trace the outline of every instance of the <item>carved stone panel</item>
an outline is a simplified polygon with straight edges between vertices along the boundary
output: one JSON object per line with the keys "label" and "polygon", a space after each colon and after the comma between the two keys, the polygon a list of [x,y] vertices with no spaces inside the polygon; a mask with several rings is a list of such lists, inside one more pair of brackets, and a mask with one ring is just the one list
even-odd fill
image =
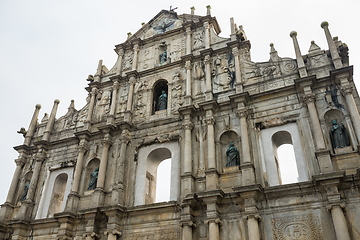
{"label": "carved stone panel", "polygon": [[132,240],[136,240],[153,239],[176,240],[180,239],[180,230],[178,229],[162,229],[164,230],[140,232],[132,233],[125,234],[125,239]]}
{"label": "carved stone panel", "polygon": [[323,240],[323,236],[322,229],[319,216],[311,215],[305,215],[301,216],[298,216],[282,218],[272,219],[273,229],[273,233],[274,239],[281,240]]}

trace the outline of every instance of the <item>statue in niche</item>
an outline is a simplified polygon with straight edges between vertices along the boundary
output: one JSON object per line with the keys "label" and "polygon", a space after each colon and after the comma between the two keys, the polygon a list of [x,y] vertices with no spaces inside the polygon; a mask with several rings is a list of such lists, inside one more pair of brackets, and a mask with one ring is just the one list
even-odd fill
{"label": "statue in niche", "polygon": [[25,183],[24,191],[20,199],[20,201],[22,201],[26,200],[26,199],[28,192],[30,184],[30,180],[26,185]]}
{"label": "statue in niche", "polygon": [[160,66],[164,64],[165,62],[166,64],[167,58],[167,54],[165,49],[163,52],[163,53],[160,54],[159,58],[160,62]]}
{"label": "statue in niche", "polygon": [[159,102],[158,100],[159,105],[159,109],[158,109],[159,111],[167,109],[167,95],[165,91],[166,90],[162,90],[162,94],[159,97]]}
{"label": "statue in niche", "polygon": [[226,167],[238,166],[240,165],[240,161],[239,152],[236,147],[235,147],[233,143],[230,143],[229,146],[228,150],[226,151],[227,159]]}
{"label": "statue in niche", "polygon": [[235,78],[235,69],[234,58],[232,54],[231,54],[228,59],[228,66],[227,70],[228,76],[228,81],[230,85],[230,88],[234,88]]}
{"label": "statue in niche", "polygon": [[88,187],[87,191],[88,190],[94,190],[96,188],[98,177],[99,169],[100,168],[96,167],[93,173],[90,173],[90,181]]}
{"label": "statue in niche", "polygon": [[334,149],[338,148],[342,148],[350,145],[349,139],[347,131],[344,126],[342,122],[341,123],[340,125],[338,124],[336,120],[332,120],[332,123],[333,125],[330,131],[330,135],[332,144]]}

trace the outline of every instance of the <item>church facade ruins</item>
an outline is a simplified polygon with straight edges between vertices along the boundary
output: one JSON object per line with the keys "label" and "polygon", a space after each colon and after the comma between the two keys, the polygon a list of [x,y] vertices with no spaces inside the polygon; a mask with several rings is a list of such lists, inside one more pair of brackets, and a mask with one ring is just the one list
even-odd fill
{"label": "church facade ruins", "polygon": [[[73,100],[66,114],[56,119],[56,113],[60,100],[55,100],[51,113],[37,122],[41,105],[36,105],[29,127],[20,131],[24,136],[24,144],[15,147],[20,156],[15,160],[16,168],[5,203],[1,205],[0,220],[0,239],[138,240],[143,239],[191,240],[293,240],[340,240],[360,239],[359,168],[360,118],[359,114],[360,100],[353,81],[353,67],[349,65],[348,47],[336,37],[332,38],[327,21],[323,22],[319,31],[324,31],[329,50],[323,50],[313,41],[307,54],[302,55],[297,40],[297,32],[291,32],[289,40],[294,44],[296,59],[279,57],[273,44],[270,45],[270,59],[266,62],[251,62],[251,45],[242,27],[236,25],[230,18],[231,34],[229,38],[219,37],[220,27],[207,6],[207,16],[199,16],[194,13],[179,15],[172,10],[163,10],[133,35],[129,33],[126,41],[115,48],[118,59],[110,71],[100,61],[95,76],[89,75],[87,104],[81,109],[76,111]],[[284,185],[277,149],[286,143],[293,146],[297,181]],[[166,160],[170,161],[169,201],[157,202],[158,165]]]}

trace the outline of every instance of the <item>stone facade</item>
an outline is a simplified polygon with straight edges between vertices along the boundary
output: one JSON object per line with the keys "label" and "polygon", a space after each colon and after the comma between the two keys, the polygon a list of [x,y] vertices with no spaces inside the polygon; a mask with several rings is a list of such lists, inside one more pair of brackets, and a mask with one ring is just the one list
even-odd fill
{"label": "stone facade", "polygon": [[[207,16],[198,16],[193,13],[180,15],[172,11],[162,11],[124,42],[115,47],[119,59],[109,71],[100,61],[95,75],[89,77],[87,105],[76,111],[73,101],[64,117],[55,118],[59,100],[55,100],[52,112],[38,123],[37,119],[41,105],[37,105],[28,129],[24,134],[24,143],[14,148],[19,152],[16,169],[6,201],[1,207],[0,220],[0,239],[89,239],[114,240],[119,239],[228,240],[261,240],[360,239],[359,164],[360,117],[358,111],[360,100],[353,81],[353,67],[349,65],[347,45],[331,37],[327,22],[321,23],[330,50],[322,50],[312,41],[308,54],[302,55],[298,45],[296,32],[290,33],[297,59],[281,58],[271,43],[269,62],[251,62],[250,43],[242,27],[236,25],[231,18],[231,38],[219,38],[220,28],[208,5]],[[299,177],[296,183],[282,184],[276,148],[284,144],[292,144],[295,151],[295,160]],[[155,194],[158,163],[171,157],[170,201],[155,203]],[[338,122],[350,146],[336,148],[330,131],[340,131],[332,126],[333,119]],[[237,155],[240,163],[226,167],[228,159]],[[230,142],[237,148],[230,151]]]}

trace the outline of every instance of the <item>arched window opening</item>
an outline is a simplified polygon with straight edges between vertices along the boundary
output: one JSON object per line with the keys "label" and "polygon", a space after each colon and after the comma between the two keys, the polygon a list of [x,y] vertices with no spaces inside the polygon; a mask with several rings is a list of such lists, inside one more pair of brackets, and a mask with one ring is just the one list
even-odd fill
{"label": "arched window opening", "polygon": [[54,182],[53,193],[52,191],[50,203],[49,205],[47,217],[51,218],[52,217],[53,217],[55,213],[58,213],[62,211],[63,207],[64,198],[68,176],[67,174],[63,173],[57,176]]}
{"label": "arched window opening", "polygon": [[280,146],[279,146],[277,150],[278,158],[278,162],[281,180],[281,183],[284,184],[294,183],[298,182],[298,171],[296,163],[294,149],[292,144],[284,144]]}
{"label": "arched window opening", "polygon": [[156,202],[161,202],[170,201],[170,194],[171,164],[171,158],[169,159],[163,160],[159,165],[157,169],[156,186]]}
{"label": "arched window opening", "polygon": [[288,131],[280,131],[275,133],[272,137],[273,148],[274,154],[275,162],[279,184],[287,184],[291,183],[298,182],[298,171],[297,167],[296,162],[291,135]]}
{"label": "arched window opening", "polygon": [[153,101],[152,114],[155,114],[155,112],[160,111],[167,109],[168,103],[168,84],[166,80],[161,80],[155,84],[153,92]]}

